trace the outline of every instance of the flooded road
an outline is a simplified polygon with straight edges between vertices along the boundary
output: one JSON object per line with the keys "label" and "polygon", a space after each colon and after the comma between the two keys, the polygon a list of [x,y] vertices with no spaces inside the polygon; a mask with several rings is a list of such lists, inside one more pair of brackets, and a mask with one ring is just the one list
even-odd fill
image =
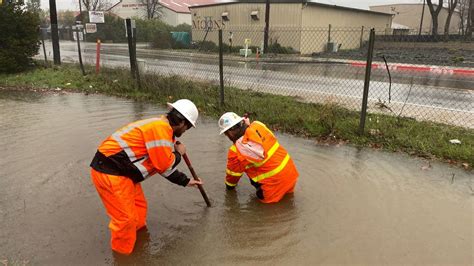
{"label": "flooded road", "polygon": [[[257,265],[363,264],[368,265],[393,264],[409,264],[472,265],[474,252],[473,193],[473,174],[441,164],[433,163],[403,155],[348,147],[330,147],[315,145],[313,141],[279,134],[280,141],[290,152],[301,174],[293,197],[285,197],[279,204],[261,205],[256,199],[253,188],[246,179],[242,179],[236,191],[227,193],[223,182],[227,149],[230,144],[226,138],[218,135],[217,120],[201,118],[196,129],[189,130],[181,139],[187,146],[189,156],[197,173],[203,178],[206,191],[213,203],[213,208],[207,208],[197,189],[179,187],[156,175],[142,183],[149,204],[148,230],[139,233],[135,252],[128,258],[113,256],[109,244],[108,218],[89,176],[89,163],[99,143],[116,129],[134,120],[155,116],[166,112],[160,107],[107,96],[81,94],[14,92],[0,90],[0,146],[4,151],[0,161],[0,262],[12,264],[55,265],[75,264],[86,265],[116,264],[159,265]],[[189,174],[185,166],[181,164],[179,168]]]}

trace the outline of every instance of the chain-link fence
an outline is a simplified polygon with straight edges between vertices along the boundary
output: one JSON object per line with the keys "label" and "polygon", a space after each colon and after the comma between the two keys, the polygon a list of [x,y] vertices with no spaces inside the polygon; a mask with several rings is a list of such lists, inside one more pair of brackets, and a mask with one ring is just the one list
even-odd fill
{"label": "chain-link fence", "polygon": [[[264,30],[250,27],[236,27],[223,30],[224,76],[225,86],[276,94],[294,96],[305,102],[325,103],[329,101],[353,110],[360,110],[362,99],[370,29],[363,28],[329,28],[272,28],[269,33],[268,44],[264,54]],[[474,43],[455,40],[433,39],[431,35],[396,35],[385,30],[376,32],[375,46],[368,101],[368,111],[432,121],[472,128],[474,124],[474,47]],[[185,53],[177,62],[171,62],[161,73],[175,74],[193,79],[219,81],[217,55],[219,50],[218,31],[203,31],[193,30],[192,38],[194,51],[190,54]]]}
{"label": "chain-link fence", "polygon": [[[223,51],[223,86],[274,94],[292,96],[303,102],[320,103],[330,102],[355,111],[361,110],[366,68],[370,28],[334,28],[329,25],[325,28],[301,28],[271,27],[268,36],[268,42],[264,45],[264,28],[250,26],[228,27],[222,31],[222,44],[219,46],[219,30],[194,30],[190,32],[174,32],[169,36],[158,37],[150,43],[137,45],[138,66],[144,71],[167,75],[177,75],[186,79],[210,82],[218,86],[220,82],[219,67],[219,49]],[[375,44],[368,98],[368,112],[426,120],[470,128],[474,128],[474,43],[455,36],[444,36],[434,37],[404,30],[389,29],[375,32]],[[118,55],[127,56],[127,46],[123,44],[102,44],[102,64],[113,66],[127,66],[128,62],[117,59]],[[87,49],[94,51],[94,47],[90,44]],[[138,36],[141,29],[137,28]]]}

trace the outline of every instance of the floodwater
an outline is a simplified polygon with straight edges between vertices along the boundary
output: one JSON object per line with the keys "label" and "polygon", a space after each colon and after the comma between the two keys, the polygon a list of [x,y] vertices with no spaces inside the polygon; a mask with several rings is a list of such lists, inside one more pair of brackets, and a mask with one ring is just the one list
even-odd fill
{"label": "floodwater", "polygon": [[473,173],[403,155],[370,150],[316,145],[313,141],[279,134],[280,142],[289,150],[301,174],[294,195],[285,197],[280,203],[268,205],[259,203],[248,180],[242,179],[236,191],[226,192],[223,181],[228,140],[218,135],[216,120],[201,118],[196,129],[189,130],[181,139],[187,146],[189,156],[196,171],[205,182],[204,186],[214,206],[208,209],[197,189],[179,187],[158,176],[154,176],[142,183],[149,205],[148,230],[139,232],[135,252],[129,257],[116,256],[110,251],[108,221],[101,202],[90,180],[88,165],[99,143],[116,129],[131,121],[162,114],[165,110],[160,107],[107,96],[70,93],[37,93],[0,90],[0,146],[3,152],[0,158],[0,260],[3,264],[68,265],[134,264],[139,265],[282,265],[347,264],[379,265],[384,264],[473,265]]}

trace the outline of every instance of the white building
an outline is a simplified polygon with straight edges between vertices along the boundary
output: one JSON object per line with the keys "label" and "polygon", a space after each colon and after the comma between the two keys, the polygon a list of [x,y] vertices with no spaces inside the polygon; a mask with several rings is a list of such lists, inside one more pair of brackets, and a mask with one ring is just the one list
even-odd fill
{"label": "white building", "polygon": [[[160,19],[164,22],[170,25],[174,26],[185,23],[191,25],[192,23],[191,17],[191,13],[188,7],[194,6],[213,3],[218,0],[160,0],[159,3],[161,5],[160,12],[161,15]],[[136,0],[121,0],[116,4],[109,9],[109,11],[124,19],[133,17],[146,18],[146,5],[142,3],[144,1]]]}

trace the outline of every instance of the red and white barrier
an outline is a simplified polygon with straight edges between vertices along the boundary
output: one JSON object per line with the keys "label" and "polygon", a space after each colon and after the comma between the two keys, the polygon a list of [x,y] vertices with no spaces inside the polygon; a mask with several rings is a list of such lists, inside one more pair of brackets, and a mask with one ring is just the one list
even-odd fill
{"label": "red and white barrier", "polygon": [[[466,75],[474,75],[474,69],[470,68],[458,68],[439,66],[412,65],[406,64],[395,64],[391,63],[393,64],[389,64],[389,69],[392,70],[407,71],[411,71],[430,72],[434,74],[447,74],[451,75],[455,74]],[[380,69],[385,69],[386,67],[384,63],[373,63],[371,68]],[[351,66],[360,67],[365,67],[366,63],[364,62],[354,61],[350,63]]]}

